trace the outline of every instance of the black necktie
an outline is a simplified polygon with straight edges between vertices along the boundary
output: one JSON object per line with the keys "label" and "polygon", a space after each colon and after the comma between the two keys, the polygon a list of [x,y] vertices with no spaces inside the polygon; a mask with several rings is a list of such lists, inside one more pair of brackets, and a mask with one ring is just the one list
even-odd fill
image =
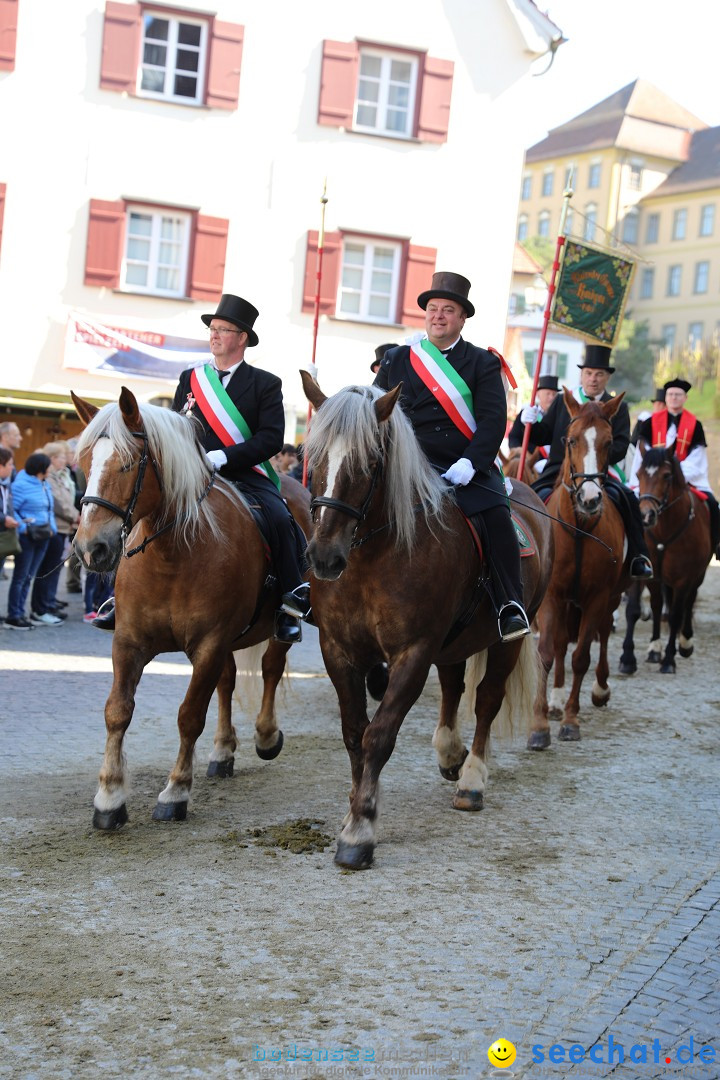
{"label": "black necktie", "polygon": [[220,380],[222,386],[224,384],[224,379],[231,373],[227,370],[216,370]]}

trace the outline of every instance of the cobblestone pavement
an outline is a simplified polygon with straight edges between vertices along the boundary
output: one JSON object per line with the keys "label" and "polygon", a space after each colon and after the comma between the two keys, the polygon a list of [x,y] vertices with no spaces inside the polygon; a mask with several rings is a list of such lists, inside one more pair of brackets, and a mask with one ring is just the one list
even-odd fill
{"label": "cobblestone pavement", "polygon": [[[612,700],[605,710],[589,706],[590,679],[582,697],[582,742],[529,754],[521,731],[512,742],[496,743],[484,813],[453,812],[451,787],[439,778],[430,741],[439,703],[435,675],[406,721],[386,770],[376,866],[364,875],[341,872],[331,862],[350,780],[333,690],[325,674],[313,628],[292,652],[292,672],[277,707],[286,745],[277,761],[263,763],[253,754],[251,721],[237,713],[241,744],[232,781],[209,781],[203,776],[214,727],[210,722],[198,745],[198,766],[186,823],[153,824],[149,815],[177,752],[176,714],[190,670],[183,657],[165,655],[147,668],[125,745],[132,776],[128,826],[112,835],[91,829],[91,808],[104,742],[102,708],[110,686],[112,637],[83,624],[80,598],[70,597],[65,625],[22,633],[0,629],[0,784],[3,1008],[0,1023],[0,1077],[44,1080],[48,1077],[322,1077],[612,1077],[647,1080],[676,1076],[715,1080],[720,1076],[720,821],[718,814],[720,567],[713,562],[697,606],[696,650],[672,678],[644,665],[632,680],[611,674]],[[311,821],[324,850],[286,851],[268,828]],[[518,1056],[505,1070],[490,1065],[486,1050],[498,1038],[513,1042]],[[612,637],[611,672],[617,669],[620,632]],[[7,582],[1,582],[0,612],[6,612]],[[647,644],[649,624],[639,624],[638,640]]]}

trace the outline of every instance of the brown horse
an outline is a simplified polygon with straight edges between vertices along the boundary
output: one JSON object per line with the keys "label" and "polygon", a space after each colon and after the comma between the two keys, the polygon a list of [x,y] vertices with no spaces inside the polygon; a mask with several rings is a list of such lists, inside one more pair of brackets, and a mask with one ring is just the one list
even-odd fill
{"label": "brown horse", "polygon": [[[263,644],[271,638],[277,598],[265,584],[270,569],[264,539],[244,499],[231,484],[219,478],[207,461],[199,441],[197,424],[167,409],[138,404],[133,394],[123,387],[118,403],[99,409],[72,394],[76,410],[86,425],[78,446],[79,462],[89,481],[74,545],[80,559],[90,571],[107,572],[115,568],[116,626],[112,650],[114,679],[105,709],[107,740],[95,803],[94,826],[114,830],[127,821],[123,738],[132,718],[136,688],[146,664],[160,652],[184,651],[194,667],[190,683],[178,715],[180,746],[177,760],[152,815],[155,820],[184,820],[193,778],[192,771],[194,745],[202,732],[212,693],[218,690],[218,724],[207,775],[232,776],[236,735],[230,715],[236,672],[233,651]],[[265,760],[276,757],[284,741],[275,719],[274,694],[283,674],[288,646],[272,640],[262,659],[263,699],[255,725],[257,754]],[[295,482],[289,503],[302,528],[309,530],[309,494]]]}
{"label": "brown horse", "polygon": [[[641,444],[642,464],[638,470],[639,500],[649,548],[655,572],[654,580],[649,583],[653,621],[652,641],[647,656],[649,662],[660,663],[660,673],[675,674],[676,647],[682,657],[689,657],[693,651],[693,611],[696,598],[712,556],[710,518],[707,502],[688,486],[675,453],[675,446],[648,449]],[[623,646],[621,669],[630,673],[636,669],[632,632],[640,612],[629,604],[627,610],[627,631]],[[664,588],[667,600],[669,631],[668,641],[663,656],[660,638]]]}
{"label": "brown horse", "polygon": [[[540,630],[539,650],[544,670],[535,709],[535,722],[528,743],[529,749],[542,750],[550,745],[549,715],[561,715],[566,653],[570,642],[578,643],[572,657],[573,680],[559,734],[560,741],[580,740],[579,701],[581,686],[590,663],[590,647],[596,639],[601,643],[591,701],[596,706],[606,705],[609,699],[607,647],[614,613],[631,578],[626,563],[624,526],[619,512],[604,491],[612,440],[611,419],[620,405],[623,393],[604,403],[578,404],[570,391],[564,389],[564,401],[571,418],[567,431],[563,470],[547,504],[547,512],[554,516],[555,559],[547,592],[537,617]],[[554,660],[554,687],[550,709],[547,698],[547,678]]]}
{"label": "brown horse", "polygon": [[[396,405],[401,387],[384,394],[377,387],[348,387],[328,399],[307,373],[301,373],[306,396],[317,410],[304,448],[312,474],[314,534],[307,551],[312,576],[312,602],[325,664],[338,695],[344,740],[350,759],[352,782],[349,811],[337,845],[336,864],[360,870],[372,864],[375,843],[379,774],[391,755],[402,721],[422,691],[431,665],[437,664],[442,696],[441,713],[433,740],[442,776],[458,782],[453,804],[458,810],[482,809],[490,727],[507,695],[520,694],[529,719],[536,676],[536,649],[531,637],[504,644],[499,639],[496,616],[482,583],[483,569],[477,547],[447,485],[438,477],[420,449],[409,421]],[[524,600],[531,618],[545,592],[552,555],[552,534],[545,518],[533,512],[543,506],[532,490],[516,481],[513,492],[517,514],[534,550],[523,562]],[[469,754],[458,731],[458,708],[464,688],[466,661],[485,651],[487,663],[482,682],[474,668],[467,676],[469,694],[474,694],[475,734]],[[382,661],[388,664],[388,687],[369,723],[364,679]]]}
{"label": "brown horse", "polygon": [[506,456],[501,449],[498,455],[501,461],[504,477],[512,479],[520,479],[529,486],[537,478],[533,467],[541,456],[541,449],[537,448],[526,455],[522,477],[518,477],[519,465],[522,452],[521,446],[510,449]]}

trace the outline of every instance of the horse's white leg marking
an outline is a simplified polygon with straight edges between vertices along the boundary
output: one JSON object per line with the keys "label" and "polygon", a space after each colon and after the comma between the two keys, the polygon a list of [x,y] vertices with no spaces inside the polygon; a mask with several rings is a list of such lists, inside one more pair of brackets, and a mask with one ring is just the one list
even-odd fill
{"label": "horse's white leg marking", "polygon": [[[110,438],[99,438],[95,445],[92,454],[90,472],[88,477],[85,495],[90,496],[98,496],[101,480],[109,459],[113,452],[113,448]],[[100,509],[95,503],[82,505],[81,516],[87,520]]]}
{"label": "horse's white leg marking", "polygon": [[457,763],[463,754],[464,744],[456,726],[452,728],[438,725],[432,737],[432,744],[435,749],[439,766],[445,768],[451,767]]}
{"label": "horse's white leg marking", "polygon": [[550,696],[549,705],[551,709],[556,709],[563,711],[564,709],[567,695],[567,691],[565,687],[559,688],[553,686]]}
{"label": "horse's white leg marking", "polygon": [[188,802],[190,794],[190,787],[185,784],[176,784],[169,782],[166,788],[158,795],[158,803],[171,803]]}
{"label": "horse's white leg marking", "polygon": [[484,762],[481,758],[470,752],[461,770],[457,786],[458,791],[484,792],[489,773],[488,769]]}
{"label": "horse's white leg marking", "polygon": [[684,649],[693,648],[693,638],[686,638],[681,632],[679,635],[679,645]]}
{"label": "horse's white leg marking", "polygon": [[[328,466],[327,481],[323,493],[323,497],[332,497],[335,481],[336,478],[346,454],[345,450],[338,447],[333,447],[328,456]],[[321,521],[327,507],[321,506],[319,518]]]}
{"label": "horse's white leg marking", "polygon": [[350,810],[343,820],[343,825],[339,840],[351,846],[357,846],[367,844],[375,846],[376,840],[380,786],[378,781],[375,791],[375,796],[370,805],[375,814],[372,820],[366,817],[356,818]]}
{"label": "horse's white leg marking", "polygon": [[97,810],[101,812],[116,810],[127,802],[127,777],[121,785],[110,788],[103,784],[100,785],[94,799],[94,805]]}
{"label": "horse's white leg marking", "polygon": [[592,690],[592,694],[595,699],[604,700],[610,699],[611,689],[609,686],[603,689],[595,678]]}
{"label": "horse's white leg marking", "polygon": [[[585,435],[587,447],[586,453],[583,459],[583,471],[588,474],[598,473],[597,454],[595,445],[597,432],[593,426],[586,430]],[[591,502],[599,497],[602,493],[600,488],[596,481],[592,480],[587,480],[582,483],[580,491],[584,500]]]}
{"label": "horse's white leg marking", "polygon": [[662,651],[662,644],[660,638],[650,642],[648,649],[648,654],[651,652],[658,652]]}

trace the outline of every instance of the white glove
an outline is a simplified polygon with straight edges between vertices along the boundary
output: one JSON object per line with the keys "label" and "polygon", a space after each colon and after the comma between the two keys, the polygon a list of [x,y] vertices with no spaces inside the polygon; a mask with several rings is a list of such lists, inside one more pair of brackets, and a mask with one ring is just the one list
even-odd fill
{"label": "white glove", "polygon": [[526,405],[521,412],[521,420],[523,424],[534,424],[540,419],[541,413],[540,407],[537,405]]}
{"label": "white glove", "polygon": [[466,486],[472,479],[476,470],[468,458],[461,458],[448,468],[449,469],[441,476],[451,484],[462,486]]}
{"label": "white glove", "polygon": [[226,464],[227,464],[227,456],[224,450],[214,450],[205,453],[207,458],[218,470]]}

